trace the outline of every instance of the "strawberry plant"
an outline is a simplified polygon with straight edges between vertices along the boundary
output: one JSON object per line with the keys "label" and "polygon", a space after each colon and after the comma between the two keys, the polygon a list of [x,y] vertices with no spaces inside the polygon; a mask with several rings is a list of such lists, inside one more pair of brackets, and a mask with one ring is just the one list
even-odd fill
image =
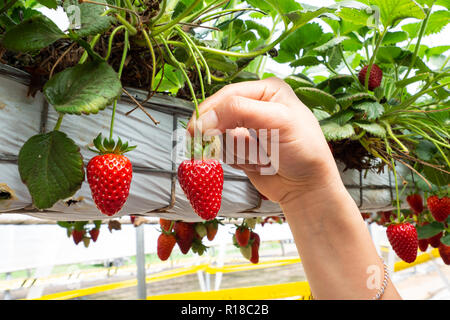
{"label": "strawberry plant", "polygon": [[[125,86],[148,90],[148,100],[157,91],[168,92],[192,100],[197,110],[198,103],[217,87],[233,81],[256,78],[255,71],[261,72],[265,55],[274,55],[276,46],[289,35],[328,9],[310,10],[304,13],[288,14],[301,8],[294,0],[281,5],[274,1],[174,0],[149,1],[108,0],[14,0],[0,2],[0,61],[26,71],[32,76],[28,95],[34,96],[38,91],[42,91],[46,99],[59,115],[53,130],[31,137],[24,145],[19,155],[19,166],[20,176],[31,194],[34,206],[38,209],[50,209],[57,201],[71,197],[81,186],[85,178],[85,170],[79,147],[60,128],[66,114],[84,116],[93,115],[107,108],[112,108],[109,136],[100,143],[95,138],[97,150],[102,154],[108,152],[115,154],[128,151],[127,143],[113,138],[115,113],[118,100],[123,93],[129,95]],[[89,182],[99,210],[110,216],[119,211],[126,199],[127,192],[120,196],[122,200],[111,206],[105,204],[105,198],[114,197],[110,190],[97,191],[91,178]],[[69,19],[70,24],[67,30],[61,30],[55,23],[38,10],[42,6],[52,9],[62,7]],[[245,15],[253,15],[258,18],[265,16],[270,17],[274,23],[272,30],[252,19],[240,19]],[[276,39],[273,32],[280,21],[284,24],[284,30]],[[206,212],[206,219],[213,219],[219,208],[215,208],[212,212]],[[118,182],[128,190],[129,180]],[[158,121],[146,112],[156,126]],[[142,107],[136,100],[137,107]]]}

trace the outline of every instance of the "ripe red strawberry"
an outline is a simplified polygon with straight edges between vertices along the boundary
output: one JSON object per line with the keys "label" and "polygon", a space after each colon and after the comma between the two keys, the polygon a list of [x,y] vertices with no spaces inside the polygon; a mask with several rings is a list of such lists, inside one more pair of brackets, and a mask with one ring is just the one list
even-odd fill
{"label": "ripe red strawberry", "polygon": [[446,196],[439,198],[438,196],[434,195],[427,198],[427,205],[429,210],[436,221],[440,222],[444,222],[447,218],[450,213],[450,198]]}
{"label": "ripe red strawberry", "polygon": [[102,155],[96,156],[90,160],[87,166],[87,177],[89,185],[91,189],[93,199],[98,209],[105,215],[111,216],[120,211],[128,198],[132,176],[132,166],[130,161],[126,156],[115,154],[106,154]]}
{"label": "ripe red strawberry", "polygon": [[251,247],[251,256],[250,260],[253,264],[257,264],[259,261],[259,254],[260,238],[258,234],[254,232],[251,232],[250,237],[251,240],[253,241]]}
{"label": "ripe red strawberry", "polygon": [[202,160],[186,160],[182,162],[178,168],[178,179],[183,190],[195,212],[204,220],[210,220],[215,218],[221,206],[222,193],[223,187],[223,170],[220,162],[214,159],[206,159]]}
{"label": "ripe red strawberry", "polygon": [[91,237],[91,238],[95,243],[98,238],[100,229],[95,228],[90,230],[89,229],[89,233]]}
{"label": "ripe red strawberry", "polygon": [[98,209],[105,215],[111,216],[120,211],[128,198],[132,176],[132,165],[130,161],[123,153],[128,152],[136,147],[128,147],[128,143],[123,143],[119,138],[117,143],[110,139],[105,138],[102,143],[101,133],[94,140],[94,144],[100,154],[92,158],[87,165],[87,178],[91,191],[93,199]]}
{"label": "ripe red strawberry", "polygon": [[168,259],[169,258],[176,243],[176,239],[174,234],[172,233],[167,233],[163,231],[158,238],[157,243],[157,254],[160,259],[160,260],[164,261]]}
{"label": "ripe red strawberry", "polygon": [[[160,218],[159,222],[162,229],[163,230],[169,232],[173,230],[174,222],[173,224],[171,220],[168,220],[166,219]],[[172,229],[171,227],[172,225]]]}
{"label": "ripe red strawberry", "polygon": [[406,201],[407,201],[411,209],[417,214],[418,214],[422,213],[423,209],[424,209],[422,197],[418,194],[411,194],[406,197]]}
{"label": "ripe red strawberry", "polygon": [[439,253],[443,261],[446,265],[450,265],[450,246],[444,245],[446,244],[441,243],[439,247],[438,248]]}
{"label": "ripe red strawberry", "polygon": [[443,232],[441,232],[436,235],[427,239],[429,244],[434,248],[438,248],[439,247],[441,243],[440,239],[442,238],[443,234]]}
{"label": "ripe red strawberry", "polygon": [[192,245],[192,243],[195,237],[195,232],[194,223],[184,222],[180,221],[176,221],[178,222],[175,222],[174,230],[176,239],[176,241],[182,253],[185,254],[189,251]]}
{"label": "ripe red strawberry", "polygon": [[[379,66],[375,64],[373,64],[371,68],[369,77],[368,82],[368,89],[372,91],[376,88],[380,86],[382,81],[383,73]],[[364,87],[365,84],[365,80],[367,72],[368,66],[369,65],[367,65],[363,67],[359,73],[358,78],[360,82]]]}
{"label": "ripe red strawberry", "polygon": [[415,227],[411,224],[407,222],[391,224],[387,227],[386,233],[389,241],[394,250],[399,257],[407,263],[411,263],[415,261],[417,256],[418,246],[418,240],[417,231]]}
{"label": "ripe red strawberry", "polygon": [[235,234],[236,240],[239,245],[239,246],[243,247],[247,246],[250,239],[250,229],[244,226],[240,226],[236,228]]}
{"label": "ripe red strawberry", "polygon": [[423,252],[425,252],[427,250],[428,246],[429,242],[428,244],[428,239],[419,239],[418,242],[419,249]]}
{"label": "ripe red strawberry", "polygon": [[218,221],[215,219],[211,221],[206,222],[207,238],[210,242],[211,241],[214,239],[218,231]]}
{"label": "ripe red strawberry", "polygon": [[82,241],[85,233],[85,230],[78,230],[74,229],[72,232],[72,234],[73,240],[76,245]]}

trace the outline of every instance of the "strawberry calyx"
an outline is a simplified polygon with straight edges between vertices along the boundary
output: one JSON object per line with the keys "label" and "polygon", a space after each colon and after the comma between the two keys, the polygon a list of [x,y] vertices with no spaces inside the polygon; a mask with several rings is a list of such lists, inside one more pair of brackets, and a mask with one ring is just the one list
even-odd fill
{"label": "strawberry calyx", "polygon": [[119,136],[117,143],[114,139],[103,138],[101,133],[92,141],[96,149],[88,148],[92,151],[101,155],[108,154],[114,154],[121,155],[134,149],[138,146],[129,146],[127,142],[122,142]]}

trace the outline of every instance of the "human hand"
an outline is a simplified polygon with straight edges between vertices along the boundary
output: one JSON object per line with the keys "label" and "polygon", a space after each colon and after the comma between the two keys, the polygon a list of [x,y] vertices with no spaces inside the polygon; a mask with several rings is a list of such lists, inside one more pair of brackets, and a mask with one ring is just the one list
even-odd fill
{"label": "human hand", "polygon": [[[267,167],[264,163],[264,159],[258,158],[256,163],[230,164],[235,168],[243,170],[257,190],[271,200],[282,205],[292,200],[318,190],[325,190],[329,187],[333,188],[342,184],[334,159],[317,120],[313,114],[297,97],[290,86],[278,78],[269,78],[264,80],[244,82],[228,85],[203,101],[199,106],[199,119],[195,120],[195,113],[189,123],[188,128],[190,135],[194,136],[194,128],[199,128],[203,133],[214,132],[225,133],[235,139],[245,137],[245,154],[241,158],[249,159],[249,143],[256,138],[250,134],[249,129],[267,129],[269,139],[271,130],[278,129],[279,138],[277,154],[271,154],[271,143],[277,143],[269,140],[265,151],[271,163],[277,162],[277,172],[272,175],[261,175],[261,169]],[[239,158],[235,143],[233,148],[225,147],[228,159],[231,151],[235,160]]]}

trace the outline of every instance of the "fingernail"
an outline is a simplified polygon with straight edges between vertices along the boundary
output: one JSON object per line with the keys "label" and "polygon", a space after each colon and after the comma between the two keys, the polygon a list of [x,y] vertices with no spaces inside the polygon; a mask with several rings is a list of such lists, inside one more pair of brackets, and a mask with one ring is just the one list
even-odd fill
{"label": "fingernail", "polygon": [[197,121],[196,126],[199,129],[203,132],[208,131],[206,130],[216,129],[218,125],[218,119],[217,114],[214,110],[210,110],[199,118]]}

